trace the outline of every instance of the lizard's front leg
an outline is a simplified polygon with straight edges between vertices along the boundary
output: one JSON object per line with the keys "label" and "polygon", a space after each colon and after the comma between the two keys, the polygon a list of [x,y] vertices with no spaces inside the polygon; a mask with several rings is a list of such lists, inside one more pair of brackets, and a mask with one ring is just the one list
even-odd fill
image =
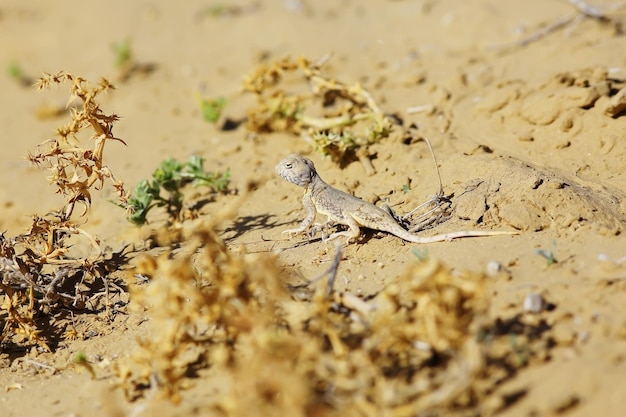
{"label": "lizard's front leg", "polygon": [[311,198],[309,193],[307,191],[304,196],[302,200],[303,205],[307,211],[307,215],[305,219],[301,223],[299,227],[295,229],[289,229],[282,232],[284,234],[286,234],[290,237],[300,234],[305,231],[309,229],[315,218],[316,214],[316,210],[315,205]]}
{"label": "lizard's front leg", "polygon": [[331,227],[335,225],[335,222],[328,220],[326,222],[321,224],[317,223],[309,230],[309,234],[312,238],[314,236],[319,232],[321,232],[321,237],[322,241],[327,241],[329,237],[329,233],[328,233]]}

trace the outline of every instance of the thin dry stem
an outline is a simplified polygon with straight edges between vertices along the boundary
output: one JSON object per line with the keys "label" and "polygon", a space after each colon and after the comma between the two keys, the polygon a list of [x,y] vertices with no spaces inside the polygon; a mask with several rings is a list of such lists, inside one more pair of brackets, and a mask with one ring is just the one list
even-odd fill
{"label": "thin dry stem", "polygon": [[626,3],[622,2],[615,3],[607,7],[607,11],[603,11],[599,8],[588,3],[582,0],[564,0],[577,9],[577,14],[566,16],[562,16],[556,19],[543,28],[518,41],[494,47],[494,49],[505,51],[520,47],[523,47],[538,41],[562,28],[580,23],[584,19],[588,18],[596,20],[603,23],[609,23],[614,21],[614,17],[610,17],[609,13],[614,12],[625,7]]}

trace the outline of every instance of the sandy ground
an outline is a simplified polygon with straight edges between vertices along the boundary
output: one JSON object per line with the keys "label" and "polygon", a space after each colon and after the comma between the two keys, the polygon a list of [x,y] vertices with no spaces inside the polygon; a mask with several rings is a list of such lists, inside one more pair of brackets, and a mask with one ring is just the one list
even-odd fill
{"label": "sandy ground", "polygon": [[[335,246],[316,240],[306,245],[269,241],[304,218],[299,189],[275,176],[274,165],[288,153],[300,152],[313,160],[322,176],[334,186],[370,200],[382,199],[404,213],[438,190],[428,150],[422,141],[406,143],[394,135],[370,148],[375,174],[368,176],[359,161],[340,167],[300,138],[281,133],[250,136],[243,127],[226,132],[203,120],[193,93],[228,98],[225,116],[240,120],[253,101],[240,93],[241,81],[264,57],[305,56],[314,60],[332,51],[325,73],[342,81],[363,83],[387,112],[399,115],[406,127],[413,123],[433,142],[446,192],[455,194],[453,219],[436,228],[437,233],[471,229],[518,230],[520,235],[467,239],[427,245],[428,255],[443,261],[455,271],[485,271],[489,262],[498,262],[505,270],[490,277],[491,316],[505,318],[522,314],[525,295],[540,292],[552,308],[541,314],[555,340],[545,358],[533,361],[493,389],[493,396],[524,393],[496,415],[622,416],[626,387],[626,263],[625,224],[626,40],[623,33],[625,12],[610,12],[611,1],[593,3],[615,18],[607,22],[583,16],[565,1],[327,1],[139,2],[113,1],[98,3],[5,0],[0,6],[0,66],[19,65],[28,76],[65,70],[92,80],[109,76],[118,87],[103,100],[102,106],[123,116],[114,133],[129,145],[111,144],[107,149],[109,167],[130,186],[149,175],[167,156],[186,160],[191,153],[203,156],[208,167],[232,170],[232,189],[244,190],[251,180],[255,185],[232,218],[218,228],[228,246],[262,254],[279,249],[279,262],[293,274],[312,278],[328,267]],[[210,378],[205,375],[194,381],[179,405],[143,400],[129,404],[113,386],[112,372],[104,370],[96,380],[63,365],[77,350],[113,361],[129,353],[145,330],[141,316],[130,313],[110,324],[96,315],[80,319],[93,330],[93,338],[63,342],[53,354],[33,350],[2,355],[0,416],[202,415]],[[36,118],[39,107],[64,105],[64,92],[37,93],[6,75],[0,78],[0,122],[3,145],[0,164],[0,229],[11,235],[23,232],[32,213],[45,213],[60,203],[40,171],[29,167],[22,157],[53,133],[60,121]],[[414,245],[385,234],[367,233],[365,240],[346,246],[336,286],[355,293],[372,294],[391,282],[414,260]],[[96,196],[85,228],[116,249],[126,242],[140,244],[152,226],[137,229],[126,221],[123,211],[106,202],[106,193]],[[154,72],[117,83],[111,44],[130,39],[137,63],[154,65]],[[563,17],[574,18],[569,24],[531,42],[522,41]],[[237,202],[238,195],[225,195],[207,207],[207,213]],[[550,265],[536,251],[553,249],[557,263]],[[432,106],[433,111],[410,113],[413,106]],[[233,7],[217,14],[209,12],[218,5]]]}

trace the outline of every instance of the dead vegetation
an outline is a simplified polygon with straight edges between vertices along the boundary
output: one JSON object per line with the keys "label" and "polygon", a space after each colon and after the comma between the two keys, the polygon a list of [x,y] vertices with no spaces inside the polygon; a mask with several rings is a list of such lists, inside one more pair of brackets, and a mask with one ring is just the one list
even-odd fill
{"label": "dead vegetation", "polygon": [[392,125],[390,119],[384,114],[371,94],[358,83],[349,85],[322,75],[322,66],[327,62],[328,56],[317,63],[312,63],[301,57],[295,60],[287,58],[268,64],[262,64],[244,79],[243,90],[255,94],[258,105],[248,111],[246,126],[248,130],[259,133],[276,132],[286,132],[301,136],[312,144],[316,150],[331,156],[337,163],[356,157],[367,165],[368,146],[389,135]]}
{"label": "dead vegetation", "polygon": [[[58,85],[68,85],[70,93],[68,107],[75,103],[79,105],[70,108],[71,121],[57,130],[55,138],[47,140],[40,144],[36,153],[28,155],[28,159],[33,165],[42,167],[48,172],[50,182],[64,198],[64,203],[59,209],[43,215],[33,215],[31,227],[21,235],[9,237],[0,234],[0,270],[1,274],[0,291],[5,299],[0,311],[2,326],[1,343],[30,344],[35,343],[50,351],[50,347],[41,334],[39,319],[45,318],[46,314],[60,306],[79,310],[87,307],[93,294],[87,292],[86,285],[96,280],[103,280],[106,288],[106,269],[103,264],[104,256],[99,240],[88,233],[81,224],[91,205],[93,190],[101,190],[107,182],[113,187],[121,203],[125,203],[127,198],[123,183],[116,178],[104,162],[103,155],[106,144],[112,140],[125,144],[122,140],[114,136],[112,130],[118,118],[115,114],[105,114],[97,102],[98,96],[114,87],[104,78],[94,85],[81,78],[65,72],[60,72],[54,75],[46,74],[36,83],[39,91]],[[86,140],[92,141],[92,146],[80,145]],[[75,211],[80,205],[83,211]]]}
{"label": "dead vegetation", "polygon": [[184,236],[185,246],[178,253],[143,258],[134,273],[149,279],[138,284],[131,278],[132,297],[139,310],[151,317],[151,335],[140,341],[140,347],[127,358],[116,363],[119,385],[131,401],[141,397],[164,397],[179,402],[185,388],[193,384],[193,375],[208,375],[209,381],[220,381],[207,405],[217,413],[234,416],[247,415],[252,408],[260,415],[388,415],[397,416],[430,415],[460,415],[482,407],[491,411],[507,406],[507,400],[494,401],[488,406],[479,405],[489,396],[493,384],[508,378],[532,359],[538,350],[545,350],[549,341],[539,333],[536,321],[514,318],[511,323],[491,322],[488,316],[489,300],[485,291],[485,277],[474,274],[455,274],[435,260],[417,261],[401,276],[372,298],[364,299],[350,293],[334,292],[331,285],[318,281],[295,287],[287,286],[288,277],[270,256],[250,255],[230,251],[215,233],[212,224],[205,224]]}

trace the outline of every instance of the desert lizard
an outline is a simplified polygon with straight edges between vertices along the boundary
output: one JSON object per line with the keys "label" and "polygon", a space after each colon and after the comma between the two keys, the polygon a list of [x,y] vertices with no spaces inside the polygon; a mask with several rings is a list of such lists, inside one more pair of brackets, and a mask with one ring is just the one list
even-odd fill
{"label": "desert lizard", "polygon": [[326,225],[333,224],[340,224],[348,226],[349,230],[334,233],[326,240],[332,240],[344,235],[348,242],[359,237],[361,227],[390,233],[406,241],[417,243],[429,243],[447,241],[457,238],[517,234],[517,232],[501,231],[459,231],[427,237],[419,236],[408,231],[398,224],[390,213],[370,203],[332,187],[322,180],[316,170],[312,161],[297,154],[291,154],[280,162],[276,167],[276,171],[284,180],[306,188],[302,203],[307,211],[307,215],[298,228],[282,232],[291,235],[297,235],[310,229],[317,213],[323,214],[328,217]]}

